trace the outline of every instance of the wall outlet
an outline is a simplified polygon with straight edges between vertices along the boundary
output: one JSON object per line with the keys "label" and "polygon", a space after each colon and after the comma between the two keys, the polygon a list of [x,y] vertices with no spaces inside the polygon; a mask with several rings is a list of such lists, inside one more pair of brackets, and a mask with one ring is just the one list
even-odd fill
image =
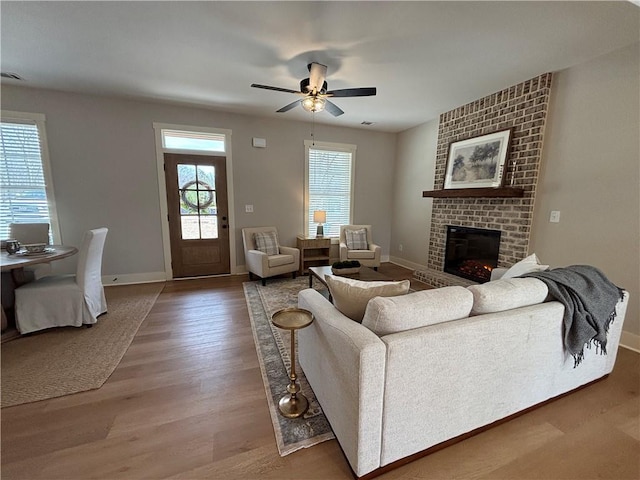
{"label": "wall outlet", "polygon": [[551,211],[549,221],[553,223],[559,223],[560,221],[560,211]]}
{"label": "wall outlet", "polygon": [[403,245],[401,244],[399,244],[398,248],[401,253],[403,250]]}
{"label": "wall outlet", "polygon": [[245,213],[253,213],[254,211],[254,206],[252,205],[245,205]]}

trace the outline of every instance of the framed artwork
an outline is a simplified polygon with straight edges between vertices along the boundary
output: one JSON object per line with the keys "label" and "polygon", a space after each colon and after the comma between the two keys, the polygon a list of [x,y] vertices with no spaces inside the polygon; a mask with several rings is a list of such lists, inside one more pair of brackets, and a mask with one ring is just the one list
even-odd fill
{"label": "framed artwork", "polygon": [[479,188],[498,187],[502,186],[506,160],[510,142],[511,128],[493,133],[450,143],[444,185],[444,189]]}

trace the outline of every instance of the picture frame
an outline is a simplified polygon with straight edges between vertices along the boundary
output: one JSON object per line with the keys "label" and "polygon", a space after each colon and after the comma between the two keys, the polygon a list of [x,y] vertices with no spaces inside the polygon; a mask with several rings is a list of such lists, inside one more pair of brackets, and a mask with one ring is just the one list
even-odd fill
{"label": "picture frame", "polygon": [[481,188],[497,188],[503,185],[505,170],[505,165],[510,145],[512,129],[506,129],[488,134],[450,143],[444,185],[444,189]]}

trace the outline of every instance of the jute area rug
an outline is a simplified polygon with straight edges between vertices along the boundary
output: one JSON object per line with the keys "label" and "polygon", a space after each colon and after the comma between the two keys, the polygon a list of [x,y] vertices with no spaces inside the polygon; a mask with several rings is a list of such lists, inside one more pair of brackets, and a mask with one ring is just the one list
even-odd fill
{"label": "jute area rug", "polygon": [[295,279],[278,279],[268,280],[266,286],[262,286],[260,282],[245,282],[243,286],[251,321],[253,334],[260,365],[272,422],[280,455],[285,456],[300,449],[312,446],[335,437],[296,358],[296,371],[302,392],[310,402],[309,410],[303,417],[296,419],[287,419],[278,412],[278,400],[287,393],[286,387],[289,383],[289,371],[291,363],[290,340],[289,332],[281,330],[271,324],[271,315],[280,309],[288,307],[296,307],[298,292],[308,287],[308,278],[302,277]]}
{"label": "jute area rug", "polygon": [[98,322],[91,328],[62,327],[49,329],[22,337],[1,345],[1,407],[6,407],[48,399],[99,388],[103,385],[118,365],[131,343],[141,324],[148,314],[164,286],[163,282],[159,283],[119,286],[104,288],[109,312],[98,318]]}

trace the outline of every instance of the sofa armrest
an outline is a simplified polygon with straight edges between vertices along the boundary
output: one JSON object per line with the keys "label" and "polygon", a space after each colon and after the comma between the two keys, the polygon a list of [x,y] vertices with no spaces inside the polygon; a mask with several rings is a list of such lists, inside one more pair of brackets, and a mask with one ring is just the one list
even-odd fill
{"label": "sofa armrest", "polygon": [[320,293],[310,288],[299,292],[298,305],[312,312],[316,318],[310,326],[299,331],[298,338],[298,354],[301,366],[354,472],[360,476],[380,467],[383,386],[385,371],[386,348],[380,338],[368,329],[344,316]]}

